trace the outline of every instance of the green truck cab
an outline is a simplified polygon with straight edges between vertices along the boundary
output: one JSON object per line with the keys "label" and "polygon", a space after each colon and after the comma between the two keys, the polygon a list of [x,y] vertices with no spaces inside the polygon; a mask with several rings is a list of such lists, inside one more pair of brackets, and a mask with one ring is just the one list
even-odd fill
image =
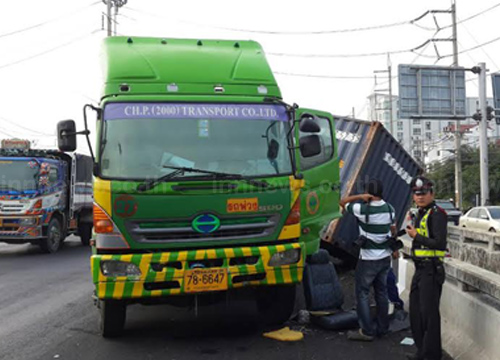
{"label": "green truck cab", "polygon": [[[103,336],[117,336],[124,327],[127,304],[171,303],[178,305],[198,304],[204,297],[226,296],[237,288],[245,288],[256,297],[258,311],[269,324],[287,320],[293,310],[296,283],[301,282],[307,256],[319,250],[319,229],[339,216],[339,170],[333,118],[329,113],[287,105],[281,98],[281,93],[260,45],[252,41],[198,40],[125,37],[109,37],[104,42],[104,90],[97,116],[97,133],[94,172],[94,233],[92,244],[91,268],[96,300],[101,313],[101,329]],[[66,151],[76,149],[76,134],[88,134],[88,130],[76,133],[74,120],[58,123],[59,148]]]}

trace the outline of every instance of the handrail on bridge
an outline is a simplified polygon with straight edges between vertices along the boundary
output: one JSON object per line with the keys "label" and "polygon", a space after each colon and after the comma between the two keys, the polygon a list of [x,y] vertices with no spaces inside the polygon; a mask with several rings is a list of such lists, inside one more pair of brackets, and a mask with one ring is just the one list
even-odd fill
{"label": "handrail on bridge", "polygon": [[[448,227],[448,243],[449,257],[445,258],[445,266],[448,280],[457,281],[461,284],[464,291],[472,291],[485,293],[500,301],[500,233],[495,233],[458,227],[450,224]],[[402,251],[406,256],[410,256],[411,252],[411,239],[406,237],[401,238],[404,244]]]}

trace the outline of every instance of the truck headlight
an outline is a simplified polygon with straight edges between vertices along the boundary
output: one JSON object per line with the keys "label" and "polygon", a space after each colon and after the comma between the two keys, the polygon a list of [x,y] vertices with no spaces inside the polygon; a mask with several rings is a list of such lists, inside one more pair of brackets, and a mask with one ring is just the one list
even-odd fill
{"label": "truck headlight", "polygon": [[129,262],[117,261],[112,260],[110,261],[102,261],[100,265],[101,266],[101,270],[104,276],[110,276],[114,277],[123,276],[139,276],[142,274],[138,266],[134,264]]}
{"label": "truck headlight", "polygon": [[292,264],[299,262],[301,253],[301,249],[291,249],[283,252],[279,252],[274,254],[271,258],[268,264],[270,266],[280,266]]}
{"label": "truck headlight", "polygon": [[37,222],[37,218],[36,218],[30,217],[32,218],[21,218],[19,222],[19,225],[22,226],[28,226],[35,225]]}

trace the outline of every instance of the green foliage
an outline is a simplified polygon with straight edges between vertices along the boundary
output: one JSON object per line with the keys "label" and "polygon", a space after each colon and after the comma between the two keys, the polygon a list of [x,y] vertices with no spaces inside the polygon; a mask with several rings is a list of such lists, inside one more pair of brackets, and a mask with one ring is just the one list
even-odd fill
{"label": "green foliage", "polygon": [[[462,147],[462,172],[463,184],[462,188],[463,210],[475,205],[476,195],[480,195],[480,179],[479,148]],[[435,182],[436,186],[435,188],[436,198],[445,199],[455,198],[454,194],[455,178],[455,160],[454,156],[450,156],[449,158],[441,162],[435,162],[429,165],[427,176]],[[488,149],[489,165],[490,204],[500,204],[500,148],[490,145]]]}

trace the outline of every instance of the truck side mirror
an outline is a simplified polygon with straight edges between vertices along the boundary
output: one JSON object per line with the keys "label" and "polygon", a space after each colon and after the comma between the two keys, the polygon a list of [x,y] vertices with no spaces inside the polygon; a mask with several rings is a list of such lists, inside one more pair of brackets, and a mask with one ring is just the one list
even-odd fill
{"label": "truck side mirror", "polygon": [[57,126],[57,132],[58,146],[59,150],[66,152],[67,151],[71,152],[76,150],[77,146],[76,133],[76,126],[74,120],[65,120],[59,122]]}
{"label": "truck side mirror", "polygon": [[321,153],[321,146],[320,139],[318,135],[309,135],[300,138],[299,143],[300,150],[302,157],[307,158],[315,156]]}
{"label": "truck side mirror", "polygon": [[314,117],[310,115],[306,114],[305,114],[301,117],[300,122],[300,126],[299,128],[301,132],[308,133],[319,133],[321,130],[320,126],[314,121]]}

